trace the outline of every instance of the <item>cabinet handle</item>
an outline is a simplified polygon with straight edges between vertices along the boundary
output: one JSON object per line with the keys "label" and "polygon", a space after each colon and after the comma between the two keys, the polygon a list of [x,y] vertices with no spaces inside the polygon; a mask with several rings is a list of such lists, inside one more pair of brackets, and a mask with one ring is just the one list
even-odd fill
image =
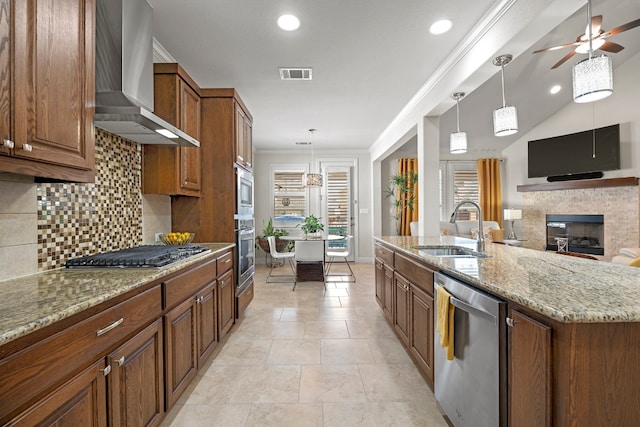
{"label": "cabinet handle", "polygon": [[11,149],[14,148],[15,144],[14,142],[8,139],[4,139],[3,142],[4,147]]}
{"label": "cabinet handle", "polygon": [[124,364],[125,360],[125,356],[123,355],[122,357],[116,360],[116,361],[120,367],[121,366]]}
{"label": "cabinet handle", "polygon": [[29,152],[33,151],[33,146],[27,143],[26,143],[22,145],[21,149],[27,152]]}
{"label": "cabinet handle", "polygon": [[239,161],[240,160],[242,162],[244,162],[244,160],[242,156],[238,155],[237,157]]}
{"label": "cabinet handle", "polygon": [[112,330],[123,323],[124,319],[120,317],[120,319],[114,322],[108,326],[104,328],[97,331],[96,332],[97,336],[99,336],[103,335]]}
{"label": "cabinet handle", "polygon": [[104,376],[107,376],[111,371],[111,367],[112,366],[108,365],[103,369],[100,369]]}
{"label": "cabinet handle", "polygon": [[514,327],[516,322],[517,321],[512,318],[508,317],[506,319],[506,324],[510,327]]}
{"label": "cabinet handle", "polygon": [[231,259],[227,259],[223,261],[226,265],[227,264],[231,262]]}
{"label": "cabinet handle", "polygon": [[203,296],[198,296],[200,297],[196,297],[196,302],[197,304],[201,304],[203,302],[204,298]]}

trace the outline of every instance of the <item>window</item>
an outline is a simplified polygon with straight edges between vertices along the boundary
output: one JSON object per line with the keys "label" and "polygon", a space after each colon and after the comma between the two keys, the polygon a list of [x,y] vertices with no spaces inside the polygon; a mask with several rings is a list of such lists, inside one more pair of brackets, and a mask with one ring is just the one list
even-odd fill
{"label": "window", "polygon": [[[442,221],[448,221],[456,205],[465,200],[469,200],[479,203],[479,188],[476,162],[470,161],[448,161],[440,163],[440,216]],[[459,209],[457,218],[460,220],[477,220],[477,211],[472,205],[465,205]]]}
{"label": "window", "polygon": [[292,228],[297,226],[306,215],[308,208],[308,203],[305,188],[303,184],[305,173],[304,166],[286,165],[272,167],[272,193],[273,207],[272,214],[274,221],[274,227],[279,228]]}

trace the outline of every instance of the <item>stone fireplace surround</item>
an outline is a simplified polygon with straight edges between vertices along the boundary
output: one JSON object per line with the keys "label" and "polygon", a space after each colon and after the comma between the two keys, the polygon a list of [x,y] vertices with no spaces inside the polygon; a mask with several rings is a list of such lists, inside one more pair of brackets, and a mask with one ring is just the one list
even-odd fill
{"label": "stone fireplace surround", "polygon": [[[605,255],[596,257],[602,260],[610,261],[623,247],[640,247],[640,189],[637,178],[600,180],[575,182],[568,182],[563,185],[559,183],[518,186],[518,191],[523,193],[523,247],[539,250],[546,250],[546,214],[604,214],[604,239]],[[613,186],[619,182],[622,186]]]}

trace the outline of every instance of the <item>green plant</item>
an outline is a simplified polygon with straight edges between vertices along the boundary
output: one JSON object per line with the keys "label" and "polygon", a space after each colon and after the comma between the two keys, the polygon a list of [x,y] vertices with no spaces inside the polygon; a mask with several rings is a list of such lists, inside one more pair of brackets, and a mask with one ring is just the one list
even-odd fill
{"label": "green plant", "polygon": [[300,225],[302,231],[306,234],[313,233],[324,230],[324,226],[318,217],[314,217],[316,216],[312,214],[306,217],[305,217]]}
{"label": "green plant", "polygon": [[416,197],[414,193],[415,184],[418,182],[418,173],[407,172],[403,174],[398,173],[390,177],[389,183],[389,187],[387,188],[385,198],[388,199],[392,199],[392,211],[394,212],[391,216],[396,222],[396,228],[399,234],[400,225],[402,216],[405,209],[413,210],[415,205]]}
{"label": "green plant", "polygon": [[262,235],[257,235],[256,240],[265,239],[270,236],[274,236],[277,238],[286,235],[288,235],[288,231],[284,229],[278,229],[274,228],[273,223],[273,219],[270,217],[266,225],[263,219],[263,226]]}
{"label": "green plant", "polygon": [[279,253],[286,249],[290,250],[293,244],[292,242],[286,241],[278,238],[282,236],[288,235],[288,231],[285,229],[277,229],[273,227],[273,219],[269,218],[265,225],[264,219],[263,222],[263,226],[262,235],[255,236],[256,246],[261,248],[265,252],[269,252],[269,245],[267,239],[270,236],[276,236],[276,249]]}

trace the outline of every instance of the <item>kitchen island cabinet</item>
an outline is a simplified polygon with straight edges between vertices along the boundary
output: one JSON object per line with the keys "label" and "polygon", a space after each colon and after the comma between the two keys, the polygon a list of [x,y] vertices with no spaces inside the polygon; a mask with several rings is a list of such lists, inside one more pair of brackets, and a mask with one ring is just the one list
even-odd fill
{"label": "kitchen island cabinet", "polygon": [[[376,296],[386,318],[401,342],[431,389],[433,389],[433,281],[433,268],[429,265],[393,251],[392,247],[376,242],[375,246],[376,258]],[[389,262],[393,262],[394,269],[389,267]]]}
{"label": "kitchen island cabinet", "polygon": [[[389,236],[375,239],[376,245],[383,245],[394,251],[395,275],[405,277],[410,269],[398,260],[406,259],[465,281],[472,286],[506,301],[508,310],[506,339],[509,385],[503,392],[508,398],[508,426],[637,425],[640,418],[640,406],[636,403],[640,381],[640,345],[640,311],[636,305],[640,295],[637,269],[602,262],[562,256],[552,253],[502,245],[488,244],[483,258],[435,257],[419,251],[414,246],[429,245],[475,247],[475,241],[448,236],[432,238]],[[428,280],[411,280],[412,284],[428,283]],[[434,305],[431,295],[427,295],[427,305]]]}
{"label": "kitchen island cabinet", "polygon": [[95,139],[93,122],[95,91],[95,42],[95,0],[62,0],[54,2],[14,1],[2,0],[0,4],[0,18],[6,20],[0,24],[0,38],[5,41],[0,52],[0,171],[67,181],[93,182],[95,174]]}
{"label": "kitchen island cabinet", "polygon": [[[200,147],[179,147],[159,145],[143,145],[143,193],[151,194],[181,195],[199,197],[201,188],[201,168]],[[200,131],[201,119],[199,87],[179,64],[171,63],[154,63],[154,113],[196,139],[200,141]]]}

